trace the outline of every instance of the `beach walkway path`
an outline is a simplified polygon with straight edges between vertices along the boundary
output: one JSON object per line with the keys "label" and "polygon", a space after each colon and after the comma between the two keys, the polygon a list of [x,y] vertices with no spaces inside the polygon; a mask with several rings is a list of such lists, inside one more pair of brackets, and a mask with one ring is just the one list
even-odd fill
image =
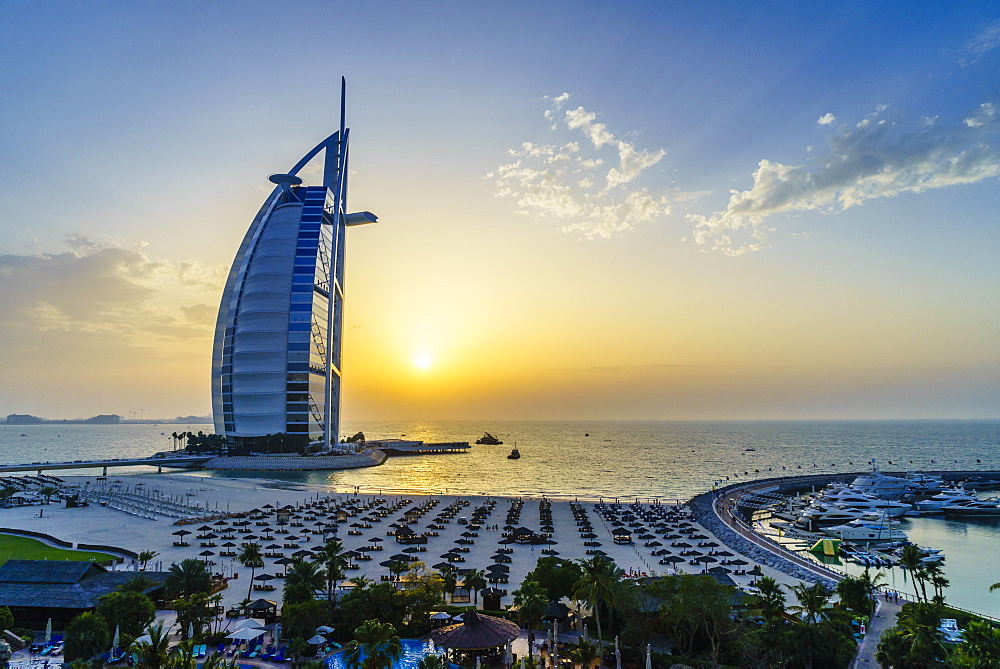
{"label": "beach walkway path", "polygon": [[897,616],[904,602],[898,603],[879,600],[875,614],[871,620],[858,652],[854,667],[875,667],[879,666],[875,656],[882,633],[895,625]]}

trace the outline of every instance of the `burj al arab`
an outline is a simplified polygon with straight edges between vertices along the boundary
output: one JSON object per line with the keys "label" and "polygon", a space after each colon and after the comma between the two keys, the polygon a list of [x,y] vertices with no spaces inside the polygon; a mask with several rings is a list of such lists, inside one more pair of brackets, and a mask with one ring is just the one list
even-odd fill
{"label": "burj al arab", "polygon": [[[308,152],[286,173],[272,175],[269,180],[276,185],[251,223],[236,254],[222,296],[215,333],[212,368],[212,389],[215,430],[241,452],[274,450],[276,437],[281,451],[327,451],[337,442],[341,401],[346,229],[378,220],[371,212],[347,213],[349,132],[345,125],[345,83],[342,78],[340,128]],[[304,185],[298,173],[322,152],[324,168],[321,185]]]}

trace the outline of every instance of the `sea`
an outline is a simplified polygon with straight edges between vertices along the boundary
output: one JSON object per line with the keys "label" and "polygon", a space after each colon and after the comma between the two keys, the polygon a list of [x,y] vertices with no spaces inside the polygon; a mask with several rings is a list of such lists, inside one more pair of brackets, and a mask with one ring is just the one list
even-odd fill
{"label": "sea", "polygon": [[[554,421],[344,422],[342,434],[364,433],[367,438],[398,438],[431,442],[474,441],[488,431],[505,442],[501,446],[473,445],[468,453],[390,458],[382,467],[344,471],[265,473],[198,472],[202,476],[277,479],[287,482],[327,485],[332,489],[392,493],[402,492],[598,500],[683,500],[727,483],[787,475],[860,472],[869,469],[873,458],[884,471],[1000,471],[1000,420],[870,420],[862,421]],[[174,449],[171,432],[213,432],[212,425],[161,424],[83,425],[0,425],[0,462],[13,463],[138,457]],[[1000,520],[952,521],[939,518],[905,519],[903,528],[917,543],[946,550],[945,575],[952,581],[946,596],[953,605],[1000,618],[1000,592],[988,592],[989,585],[1000,581]],[[905,575],[892,573],[890,585],[908,592]],[[114,470],[116,476],[152,471],[147,466]],[[506,458],[515,445],[522,457],[516,461]]]}

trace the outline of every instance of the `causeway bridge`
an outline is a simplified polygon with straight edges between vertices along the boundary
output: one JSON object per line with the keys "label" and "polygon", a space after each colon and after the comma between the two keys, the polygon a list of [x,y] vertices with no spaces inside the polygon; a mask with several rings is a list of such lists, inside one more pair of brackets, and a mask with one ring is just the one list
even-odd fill
{"label": "causeway bridge", "polygon": [[103,475],[107,476],[109,468],[145,465],[157,467],[157,472],[162,472],[162,467],[181,468],[192,468],[201,466],[215,456],[207,455],[203,456],[181,455],[159,457],[153,456],[144,458],[79,460],[62,462],[40,462],[17,464],[0,464],[0,473],[19,472],[35,472],[40,475],[44,471],[78,469],[102,469]]}

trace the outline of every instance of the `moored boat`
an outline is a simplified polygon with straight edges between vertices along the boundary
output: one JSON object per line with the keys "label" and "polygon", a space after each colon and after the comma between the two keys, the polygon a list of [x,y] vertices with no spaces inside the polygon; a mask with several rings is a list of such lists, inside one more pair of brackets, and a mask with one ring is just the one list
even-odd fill
{"label": "moored boat", "polygon": [[940,510],[947,516],[966,516],[995,517],[1000,516],[1000,500],[994,498],[989,499],[977,500],[962,503],[946,505]]}

